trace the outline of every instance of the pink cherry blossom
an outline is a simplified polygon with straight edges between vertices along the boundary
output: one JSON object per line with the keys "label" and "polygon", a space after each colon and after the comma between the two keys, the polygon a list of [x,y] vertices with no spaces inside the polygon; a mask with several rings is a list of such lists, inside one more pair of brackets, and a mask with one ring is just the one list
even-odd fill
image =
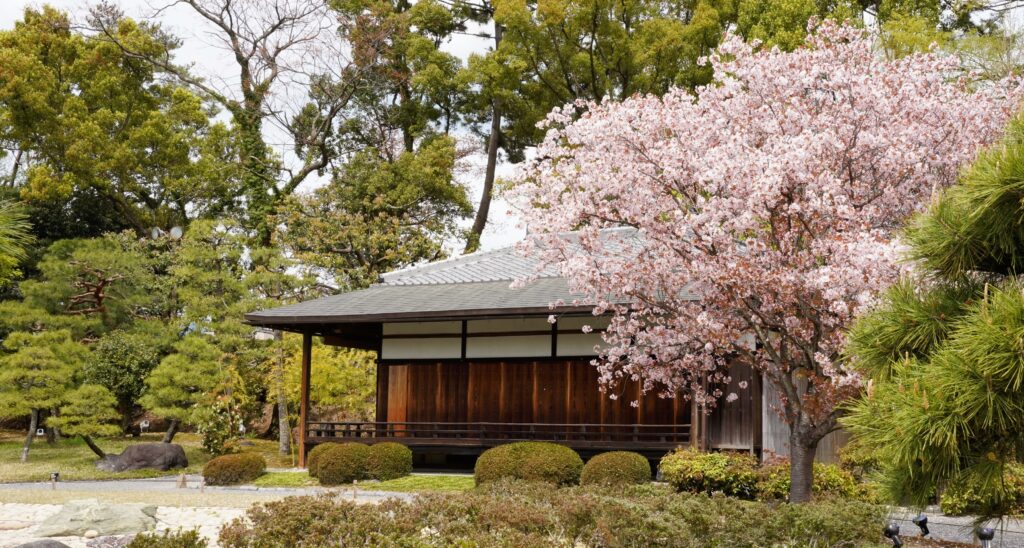
{"label": "pink cherry blossom", "polygon": [[596,364],[606,385],[639,378],[644,391],[668,394],[683,390],[711,406],[723,391],[728,363],[737,356],[760,370],[781,393],[783,416],[808,444],[835,428],[836,403],[860,390],[860,380],[840,359],[844,327],[902,272],[897,229],[941,189],[951,184],[980,147],[994,140],[1022,97],[1019,81],[1004,81],[977,88],[953,57],[922,53],[891,61],[878,54],[863,30],[826,22],[808,37],[808,46],[792,52],[754,49],[736,36],[728,35],[710,60],[718,80],[692,94],[679,89],[662,97],[636,96],[621,102],[584,103],[552,112],[545,123],[549,133],[510,193],[530,231],[521,251],[541,257],[540,269],[557,269],[598,313],[614,314],[603,336],[607,344]]}

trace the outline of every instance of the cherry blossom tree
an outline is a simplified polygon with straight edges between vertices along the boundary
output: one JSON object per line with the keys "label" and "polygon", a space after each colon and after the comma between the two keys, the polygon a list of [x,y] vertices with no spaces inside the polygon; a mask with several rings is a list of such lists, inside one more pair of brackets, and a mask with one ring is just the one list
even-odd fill
{"label": "cherry blossom tree", "polygon": [[541,257],[541,269],[556,268],[599,314],[612,313],[612,323],[603,336],[607,345],[595,363],[607,388],[625,380],[641,381],[643,390],[668,397],[683,389],[709,407],[723,395],[729,362],[739,359],[756,367],[781,395],[779,412],[790,426],[792,502],[810,500],[813,456],[819,440],[837,428],[838,403],[860,391],[860,378],[839,359],[846,329],[855,313],[898,278],[901,267],[895,230],[938,190],[951,184],[979,147],[992,141],[1017,105],[1022,91],[1016,82],[1003,81],[976,90],[953,58],[921,53],[891,61],[877,55],[863,30],[826,22],[810,33],[806,46],[793,52],[762,50],[729,35],[710,61],[718,80],[692,94],[675,90],[662,98],[637,96],[624,101],[580,104],[549,114],[547,136],[511,193],[531,233],[522,251]]}

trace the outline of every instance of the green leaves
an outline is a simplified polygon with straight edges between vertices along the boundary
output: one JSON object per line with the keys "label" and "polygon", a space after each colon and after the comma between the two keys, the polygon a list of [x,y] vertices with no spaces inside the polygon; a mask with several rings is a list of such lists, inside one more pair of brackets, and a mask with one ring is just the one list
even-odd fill
{"label": "green leaves", "polygon": [[34,334],[23,332],[12,333],[3,341],[3,347],[8,353],[0,358],[0,416],[13,417],[25,415],[34,409],[48,409],[57,407],[62,402],[66,392],[76,382],[79,369],[88,355],[88,349],[72,340],[69,331],[59,330]]}
{"label": "green leaves", "polygon": [[59,415],[47,419],[47,424],[60,429],[65,435],[76,436],[113,436],[120,433],[120,429],[114,422],[120,417],[115,409],[116,399],[112,393],[104,387],[96,384],[85,384],[67,394],[65,398],[65,403],[60,406]]}
{"label": "green leaves", "polygon": [[914,219],[907,231],[911,257],[922,267],[916,277],[906,279],[887,293],[880,304],[859,320],[850,333],[847,353],[871,380],[866,398],[853,403],[842,423],[854,436],[854,443],[874,453],[883,466],[887,489],[893,498],[924,505],[933,492],[949,485],[959,491],[968,490],[978,510],[992,516],[1005,513],[1015,501],[1004,490],[1005,467],[1024,458],[1024,286],[1019,279],[1024,247],[1024,185],[1024,122],[1018,117],[1008,128],[1004,141],[984,152],[928,210]]}
{"label": "green leaves", "polygon": [[174,352],[163,359],[146,380],[147,390],[140,402],[145,408],[160,416],[176,419],[185,422],[192,422],[203,414],[202,404],[212,404],[215,390],[224,380],[225,376],[222,363],[223,353],[204,339],[202,335],[190,335],[174,346]]}

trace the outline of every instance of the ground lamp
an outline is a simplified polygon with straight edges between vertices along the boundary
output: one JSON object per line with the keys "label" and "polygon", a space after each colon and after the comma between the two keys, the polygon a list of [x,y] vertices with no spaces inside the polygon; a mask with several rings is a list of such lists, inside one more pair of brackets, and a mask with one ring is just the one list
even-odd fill
{"label": "ground lamp", "polygon": [[912,519],[912,523],[920,528],[922,537],[929,535],[928,522],[927,516],[920,514]]}
{"label": "ground lamp", "polygon": [[894,548],[899,548],[903,546],[903,544],[899,537],[900,528],[896,521],[892,521],[884,528],[883,532],[884,536],[892,541]]}
{"label": "ground lamp", "polygon": [[995,532],[993,528],[987,527],[981,527],[976,530],[977,537],[981,542],[982,548],[991,548],[991,542],[994,538]]}

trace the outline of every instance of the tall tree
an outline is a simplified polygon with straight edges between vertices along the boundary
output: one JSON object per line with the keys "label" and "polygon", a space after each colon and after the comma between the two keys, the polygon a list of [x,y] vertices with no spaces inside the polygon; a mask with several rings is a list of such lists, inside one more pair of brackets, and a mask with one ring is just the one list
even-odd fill
{"label": "tall tree", "polygon": [[4,339],[3,348],[8,353],[0,358],[0,415],[7,417],[30,416],[29,430],[21,453],[21,462],[27,461],[31,444],[40,423],[41,413],[59,406],[74,383],[76,374],[88,355],[88,348],[72,340],[68,331],[60,330],[35,334],[21,332],[10,334]]}
{"label": "tall tree", "polygon": [[[543,131],[536,126],[550,110],[581,101],[600,101],[604,98],[623,99],[639,93],[663,94],[675,86],[690,89],[710,81],[712,68],[697,61],[710,54],[719,41],[726,24],[735,18],[732,1],[684,0],[669,3],[592,1],[540,2],[513,0],[494,3],[493,11],[495,48],[487,55],[470,57],[467,78],[480,88],[476,114],[488,131],[487,162],[483,195],[465,251],[474,251],[487,222],[499,146],[513,162],[522,160],[524,148],[541,142]],[[582,113],[582,103],[575,110]]]}
{"label": "tall tree", "polygon": [[421,261],[442,258],[444,253],[442,242],[459,234],[456,221],[471,210],[464,188],[454,182],[455,144],[451,138],[438,136],[424,141],[415,152],[403,151],[389,159],[390,151],[371,149],[360,153],[335,174],[331,182],[306,196],[298,197],[284,208],[281,217],[281,242],[303,263],[316,267],[332,277],[337,287],[346,290],[361,288],[375,282],[385,272]]}
{"label": "tall tree", "polygon": [[[878,58],[864,32],[826,22],[804,47],[788,53],[777,50],[755,52],[733,35],[711,59],[718,82],[698,89],[696,101],[685,91],[589,106],[589,115],[572,124],[570,114],[556,111],[548,120],[552,128],[515,192],[533,235],[533,251],[568,277],[572,288],[588,296],[596,311],[614,313],[599,366],[605,385],[631,378],[642,381],[643,389],[669,395],[684,388],[710,404],[721,395],[728,363],[737,358],[757,368],[782,396],[780,413],[790,427],[792,501],[803,502],[811,498],[811,464],[819,440],[837,427],[837,403],[857,392],[858,376],[839,359],[844,331],[856,310],[897,277],[895,230],[934,190],[952,183],[961,164],[971,159],[979,146],[991,140],[1020,100],[1020,89],[992,86],[973,94],[956,77],[956,59],[918,53],[894,62]],[[602,228],[631,226],[639,231],[601,233]],[[629,305],[616,304],[610,295],[628,299]],[[577,238],[561,236],[577,229]]]}
{"label": "tall tree", "polygon": [[[122,51],[109,41],[75,31],[67,15],[47,6],[39,10],[28,8],[13,30],[0,32],[0,112],[0,141],[15,153],[15,163],[8,184],[17,188],[21,198],[30,204],[36,232],[43,240],[95,236],[107,231],[133,230],[146,235],[153,228],[185,224],[192,217],[228,209],[236,194],[230,173],[224,169],[223,151],[231,149],[230,136],[222,125],[210,122],[210,110],[195,94],[168,82],[151,64],[123,56]],[[140,51],[164,51],[177,45],[156,28],[119,18],[108,30],[120,42]]]}
{"label": "tall tree", "polygon": [[1018,174],[1024,163],[1024,119],[1018,117],[1009,127],[1002,142],[980,155],[959,181],[910,224],[905,235],[916,268],[853,326],[847,352],[856,367],[871,381],[863,398],[854,402],[842,423],[854,436],[854,445],[871,453],[882,466],[886,484],[894,500],[924,506],[931,495],[950,485],[968,486],[981,500],[980,511],[987,517],[1005,515],[1016,500],[1004,481],[1007,466],[1024,458],[1024,362],[1019,346],[1024,326],[1024,290],[1020,276],[1024,269],[1024,234],[1020,229],[1024,214],[1020,201],[1021,183]]}
{"label": "tall tree", "polygon": [[[119,46],[127,58],[156,68],[174,77],[176,81],[216,103],[231,115],[237,144],[234,159],[239,172],[240,192],[245,202],[243,224],[254,233],[261,246],[269,244],[273,229],[272,217],[281,201],[294,193],[303,182],[330,167],[336,156],[332,143],[334,126],[360,81],[352,77],[344,46],[331,32],[334,26],[324,0],[169,0],[162,8],[185,7],[207,23],[218,41],[229,51],[237,72],[235,81],[222,88],[192,73],[174,62],[172,43],[160,48],[142,48],[122,37],[118,31],[123,20],[122,13],[105,4],[92,11],[91,23],[105,39]],[[267,131],[272,124],[283,131],[296,154],[295,162],[284,162],[270,144]],[[289,96],[301,98],[290,102]],[[284,86],[293,87],[285,93]]]}
{"label": "tall tree", "polygon": [[16,202],[6,201],[0,201],[0,287],[9,284],[21,275],[20,265],[27,257],[27,247],[33,242],[30,223],[22,205]]}

